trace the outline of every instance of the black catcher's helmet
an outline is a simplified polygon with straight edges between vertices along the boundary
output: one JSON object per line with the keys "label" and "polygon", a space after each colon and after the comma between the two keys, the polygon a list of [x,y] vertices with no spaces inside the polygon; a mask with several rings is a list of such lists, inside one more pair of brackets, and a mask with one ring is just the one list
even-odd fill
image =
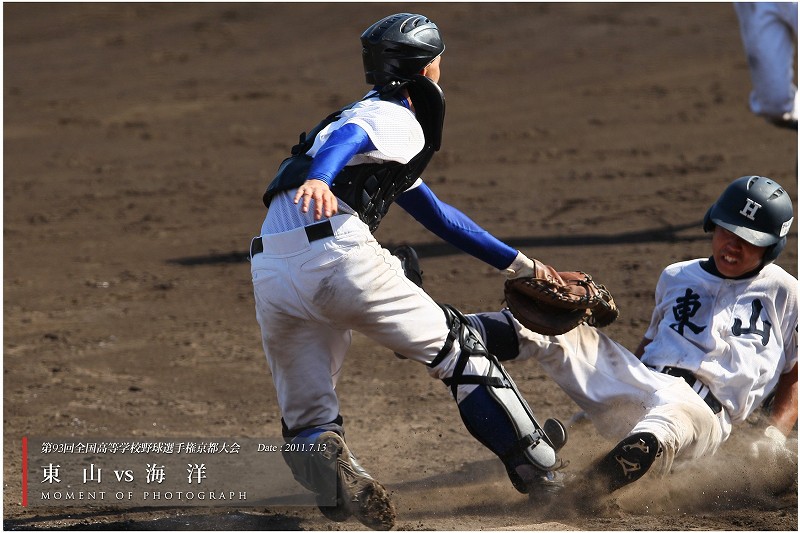
{"label": "black catcher's helmet", "polygon": [[445,47],[438,28],[435,24],[423,15],[406,13],[400,13],[383,18],[369,27],[361,36],[363,63],[367,83],[375,85],[386,85],[393,81],[406,81],[419,72],[444,51]]}
{"label": "black catcher's helmet", "polygon": [[774,261],[785,247],[787,234],[793,221],[793,209],[792,202],[787,192],[776,182],[767,177],[757,176],[743,176],[733,181],[705,214],[703,229],[708,232],[718,225],[730,231],[746,241],[756,246],[767,247],[763,260],[763,264]]}

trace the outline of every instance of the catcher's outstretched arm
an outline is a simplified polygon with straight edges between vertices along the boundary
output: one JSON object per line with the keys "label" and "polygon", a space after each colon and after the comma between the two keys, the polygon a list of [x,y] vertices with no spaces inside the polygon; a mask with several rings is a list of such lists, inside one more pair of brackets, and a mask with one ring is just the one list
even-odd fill
{"label": "catcher's outstretched arm", "polygon": [[465,252],[500,270],[507,268],[517,256],[518,251],[496,238],[456,208],[441,201],[424,182],[417,187],[411,189],[398,196],[396,203],[430,231]]}

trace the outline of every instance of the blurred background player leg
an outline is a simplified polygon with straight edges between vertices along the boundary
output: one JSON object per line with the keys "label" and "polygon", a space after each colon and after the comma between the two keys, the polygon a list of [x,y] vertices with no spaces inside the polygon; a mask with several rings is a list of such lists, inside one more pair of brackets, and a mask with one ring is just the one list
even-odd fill
{"label": "blurred background player leg", "polygon": [[798,109],[797,102],[797,88],[795,82],[794,60],[797,40],[798,8],[797,2],[744,2],[733,4],[739,21],[741,36],[746,54],[752,82],[752,90],[749,97],[749,103],[751,111],[778,126],[797,130]]}

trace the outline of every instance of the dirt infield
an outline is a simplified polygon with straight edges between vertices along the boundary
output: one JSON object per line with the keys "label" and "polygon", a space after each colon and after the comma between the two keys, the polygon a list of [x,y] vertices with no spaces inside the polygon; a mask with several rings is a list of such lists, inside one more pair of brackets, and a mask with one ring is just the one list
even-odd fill
{"label": "dirt infield", "polygon": [[[731,4],[476,3],[396,4],[319,3],[37,4],[5,3],[4,10],[4,529],[363,530],[358,522],[330,523],[314,508],[22,508],[21,500],[22,437],[179,437],[200,431],[211,436],[279,437],[280,419],[255,317],[246,249],[264,217],[261,192],[301,131],[365,91],[358,41],[359,32],[384,15],[413,8],[437,21],[447,42],[441,84],[447,98],[444,143],[424,176],[436,193],[511,245],[562,270],[589,270],[612,290],[623,315],[607,332],[632,349],[647,327],[658,273],[670,262],[708,255],[709,239],[699,226],[704,212],[726,184],[740,175],[759,174],[777,178],[797,200],[797,134],[771,126],[748,111],[749,75]],[[356,334],[339,389],[349,442],[365,466],[392,491],[398,510],[398,530],[797,530],[797,470],[748,463],[742,452],[761,421],[746,424],[717,455],[662,480],[646,478],[604,503],[603,512],[588,512],[569,493],[555,502],[532,501],[513,490],[498,460],[466,434],[446,388],[423,369]],[[375,234],[387,247],[408,242],[420,253],[428,293],[467,312],[501,308],[502,276],[490,267],[450,248],[395,207]],[[507,366],[538,415],[570,420],[578,409],[532,361]],[[563,455],[574,473],[610,448],[587,423],[576,420]],[[797,276],[797,223],[778,264]]]}

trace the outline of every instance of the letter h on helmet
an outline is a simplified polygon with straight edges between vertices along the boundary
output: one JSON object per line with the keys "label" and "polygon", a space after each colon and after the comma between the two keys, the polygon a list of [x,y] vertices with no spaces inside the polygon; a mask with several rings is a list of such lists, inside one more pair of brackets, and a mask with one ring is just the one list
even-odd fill
{"label": "letter h on helmet", "polygon": [[409,80],[443,52],[445,47],[438,28],[435,24],[423,15],[404,13],[400,13],[383,18],[369,27],[361,36],[364,70],[367,83],[375,85],[386,85],[392,82]]}

